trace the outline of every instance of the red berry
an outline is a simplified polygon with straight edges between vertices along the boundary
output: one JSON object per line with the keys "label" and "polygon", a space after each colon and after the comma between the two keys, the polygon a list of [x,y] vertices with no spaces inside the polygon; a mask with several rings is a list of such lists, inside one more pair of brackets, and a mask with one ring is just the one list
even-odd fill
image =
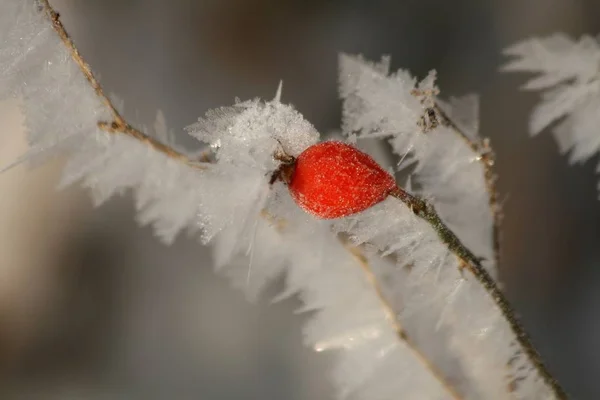
{"label": "red berry", "polygon": [[393,177],[383,169],[368,155],[345,143],[334,141],[329,141],[316,144],[308,148],[297,157],[294,170],[289,183],[289,190],[296,203],[306,211],[322,219],[329,219],[347,216],[364,210],[384,200],[392,190],[396,189],[396,183]]}

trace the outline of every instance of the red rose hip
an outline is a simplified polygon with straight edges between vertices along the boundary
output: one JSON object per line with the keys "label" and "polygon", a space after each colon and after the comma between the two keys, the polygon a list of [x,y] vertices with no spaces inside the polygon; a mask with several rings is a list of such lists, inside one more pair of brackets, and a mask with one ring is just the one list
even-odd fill
{"label": "red rose hip", "polygon": [[296,158],[294,169],[288,184],[290,193],[297,204],[306,211],[322,219],[331,219],[347,216],[364,210],[382,201],[397,187],[394,178],[384,170],[368,155],[348,144],[335,141],[327,141],[309,147]]}

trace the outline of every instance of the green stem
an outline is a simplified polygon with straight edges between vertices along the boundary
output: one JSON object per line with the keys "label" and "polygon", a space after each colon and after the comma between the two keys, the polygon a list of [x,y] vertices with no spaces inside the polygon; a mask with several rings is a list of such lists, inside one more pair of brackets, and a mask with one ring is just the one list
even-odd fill
{"label": "green stem", "polygon": [[541,376],[553,391],[557,399],[566,400],[568,396],[564,390],[548,370],[534,346],[529,335],[519,320],[513,308],[494,280],[481,264],[481,259],[475,256],[446,225],[438,215],[433,205],[425,200],[411,194],[398,187],[388,194],[398,199],[411,209],[414,214],[428,222],[434,229],[450,251],[458,257],[461,263],[461,267],[469,271],[480,283],[499,308],[504,317],[508,322],[517,340]]}

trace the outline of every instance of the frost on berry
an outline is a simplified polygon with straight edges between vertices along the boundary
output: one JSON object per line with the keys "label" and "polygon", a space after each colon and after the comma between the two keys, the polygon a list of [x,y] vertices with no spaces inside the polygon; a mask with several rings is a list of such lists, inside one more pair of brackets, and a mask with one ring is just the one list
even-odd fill
{"label": "frost on berry", "polygon": [[294,199],[302,208],[320,218],[327,219],[337,218],[350,215],[364,210],[383,200],[396,186],[394,178],[380,167],[370,156],[345,143],[333,141],[316,144],[308,148],[297,157],[294,171],[289,184],[289,189]]}

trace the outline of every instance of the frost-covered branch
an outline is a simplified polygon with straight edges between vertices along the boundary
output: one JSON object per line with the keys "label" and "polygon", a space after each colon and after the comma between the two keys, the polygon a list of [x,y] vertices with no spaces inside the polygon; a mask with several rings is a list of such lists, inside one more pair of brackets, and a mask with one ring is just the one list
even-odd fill
{"label": "frost-covered branch", "polygon": [[444,223],[431,204],[400,189],[390,195],[399,199],[405,204],[419,217],[427,221],[435,230],[440,238],[458,259],[458,266],[460,270],[465,269],[473,275],[485,289],[501,311],[504,317],[508,321],[517,340],[535,367],[546,381],[553,389],[559,398],[567,396],[544,365],[531,340],[515,314],[510,304],[494,280],[488,272],[481,264],[481,260],[462,244],[458,238]]}
{"label": "frost-covered branch", "polygon": [[[464,398],[455,388],[456,383],[450,380],[429,360],[427,355],[414,343],[407,330],[402,324],[393,306],[388,299],[379,281],[378,270],[382,270],[384,265],[377,254],[368,254],[363,248],[354,246],[346,239],[338,236],[338,242],[350,255],[363,272],[365,280],[371,287],[387,320],[396,336],[396,340],[400,341],[416,361],[436,380],[441,392],[451,399],[459,400]],[[263,210],[260,214],[278,234],[283,235],[289,226],[289,221],[275,218]],[[317,342],[314,347],[316,351],[323,351],[327,349],[342,346],[340,342],[349,339],[347,335]],[[290,293],[285,293],[279,296],[279,300],[286,297]],[[378,335],[373,330],[370,335]]]}
{"label": "frost-covered branch", "polygon": [[394,329],[399,340],[405,343],[406,347],[410,349],[414,356],[431,374],[436,379],[451,398],[456,399],[463,399],[464,397],[456,391],[454,387],[455,383],[452,382],[436,367],[413,341],[408,332],[403,326],[392,306],[386,297],[383,290],[380,285],[379,280],[372,267],[367,256],[363,252],[359,247],[352,247],[346,242],[340,239],[342,244],[353,256],[364,272],[367,279],[376,294],[387,317]]}
{"label": "frost-covered branch", "polygon": [[174,159],[178,160],[195,168],[204,168],[198,163],[189,159],[187,156],[164,144],[131,126],[120,113],[106,94],[87,63],[82,56],[63,26],[58,13],[53,9],[48,0],[38,0],[41,6],[54,27],[54,29],[70,53],[72,58],[79,67],[84,76],[94,90],[99,99],[103,102],[110,112],[112,116],[112,121],[98,121],[99,128],[110,133],[117,133],[127,135]]}
{"label": "frost-covered branch", "polygon": [[[271,185],[269,177],[280,168],[279,152],[293,159],[319,142],[319,133],[299,112],[281,102],[281,90],[272,101],[252,100],[214,110],[188,128],[190,134],[214,149],[213,163],[200,163],[195,156],[131,127],[107,98],[48,2],[0,0],[0,96],[14,95],[22,97],[33,154],[40,155],[66,149],[72,158],[63,175],[63,185],[79,181],[90,188],[97,204],[124,190],[133,189],[140,222],[153,224],[158,235],[168,244],[184,229],[198,234],[203,242],[213,242],[216,268],[253,298],[275,277],[285,273],[287,287],[278,300],[297,293],[307,310],[316,311],[305,327],[305,341],[317,351],[342,348],[332,376],[341,396],[362,399],[510,399],[566,398],[565,394],[545,368],[492,277],[495,269],[493,229],[496,217],[488,205],[493,204],[484,159],[486,152],[466,130],[448,122],[458,111],[453,105],[442,112],[433,106],[433,75],[419,85],[406,71],[388,77],[383,64],[375,66],[354,58],[342,58],[342,95],[345,99],[344,125],[351,132],[389,137],[396,152],[418,162],[415,173],[421,191],[419,196],[400,189],[365,211],[332,220],[318,220],[299,210],[281,181]],[[489,260],[484,266],[479,257]],[[361,255],[353,248],[361,246]]]}

